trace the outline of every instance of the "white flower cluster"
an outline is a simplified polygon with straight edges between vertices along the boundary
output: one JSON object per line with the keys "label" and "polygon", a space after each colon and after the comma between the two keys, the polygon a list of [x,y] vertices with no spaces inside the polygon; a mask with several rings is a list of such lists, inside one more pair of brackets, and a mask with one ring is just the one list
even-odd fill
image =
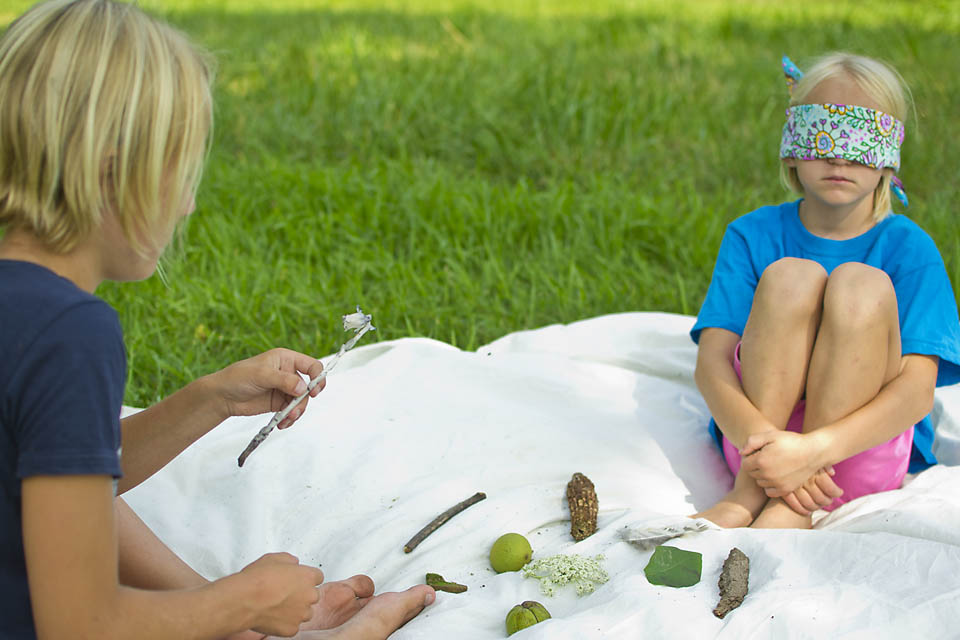
{"label": "white flower cluster", "polygon": [[601,564],[604,559],[603,555],[598,555],[592,558],[587,558],[574,554],[560,554],[536,560],[523,567],[523,576],[539,580],[542,593],[547,596],[553,596],[557,588],[570,584],[575,586],[577,594],[582,596],[593,592],[599,584],[606,583],[610,577]]}

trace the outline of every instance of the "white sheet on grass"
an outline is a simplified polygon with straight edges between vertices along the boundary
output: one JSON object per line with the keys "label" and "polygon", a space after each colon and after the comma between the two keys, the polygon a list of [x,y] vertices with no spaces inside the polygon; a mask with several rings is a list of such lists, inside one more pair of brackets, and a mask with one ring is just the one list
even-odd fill
{"label": "white sheet on grass", "polygon": [[[651,556],[619,540],[619,529],[640,520],[667,514],[688,514],[712,504],[730,488],[732,479],[706,430],[707,410],[692,381],[696,350],[686,334],[694,319],[665,313],[626,313],[511,334],[471,353],[429,339],[404,339],[356,348],[346,356],[295,428],[273,433],[239,470],[235,459],[269,416],[232,419],[211,432],[146,483],[125,496],[164,541],[211,579],[235,571],[267,552],[285,550],[322,567],[329,581],[367,572],[381,591],[404,589],[433,571],[470,587],[466,594],[440,594],[437,603],[391,637],[408,640],[447,637],[463,640],[504,638],[504,615],[514,605],[529,598],[543,602],[554,618],[514,636],[534,639],[637,638],[946,638],[960,635],[960,465],[960,407],[958,388],[939,389],[935,412],[938,428],[936,449],[943,463],[915,477],[901,490],[856,500],[818,521],[814,531],[707,531],[667,543],[703,554],[702,582],[682,589],[649,585],[642,570]],[[551,598],[540,594],[538,583],[516,573],[494,574],[486,560],[490,545],[502,532],[526,534],[539,558],[559,553],[602,554],[611,579],[591,595],[578,598],[570,587]],[[581,543],[571,540],[564,490],[571,475],[579,470],[594,481],[600,502],[599,532]],[[712,615],[721,563],[734,545],[751,557],[750,592],[743,605],[721,621]],[[435,516],[479,490],[488,498],[448,521],[409,555],[401,551],[405,542]]]}

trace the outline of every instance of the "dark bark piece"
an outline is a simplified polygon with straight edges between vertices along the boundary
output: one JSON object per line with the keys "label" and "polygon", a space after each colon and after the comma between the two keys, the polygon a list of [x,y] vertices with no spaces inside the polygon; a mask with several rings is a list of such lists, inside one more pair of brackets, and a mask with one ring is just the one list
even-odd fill
{"label": "dark bark piece", "polygon": [[727,613],[740,606],[748,592],[749,564],[749,558],[737,548],[733,547],[724,563],[718,583],[719,588],[720,600],[713,612],[718,618],[723,619]]}
{"label": "dark bark piece", "polygon": [[572,478],[567,486],[566,492],[571,518],[571,535],[577,541],[583,540],[597,531],[598,502],[594,484],[582,473],[577,472],[573,474]]}

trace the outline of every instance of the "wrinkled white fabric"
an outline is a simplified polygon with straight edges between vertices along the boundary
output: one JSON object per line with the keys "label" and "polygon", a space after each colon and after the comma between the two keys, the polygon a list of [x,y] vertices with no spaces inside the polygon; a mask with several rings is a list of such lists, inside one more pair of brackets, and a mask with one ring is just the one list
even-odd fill
{"label": "wrinkled white fabric", "polygon": [[[813,531],[708,530],[666,543],[704,554],[701,583],[682,589],[649,585],[642,571],[651,554],[622,541],[620,530],[643,520],[693,512],[711,505],[731,487],[732,478],[706,430],[708,412],[691,379],[697,350],[687,335],[694,318],[660,313],[624,313],[510,334],[472,353],[430,339],[404,339],[358,347],[348,354],[295,427],[272,434],[239,469],[235,459],[269,416],[232,419],[212,431],[147,482],[125,495],[131,505],[166,543],[202,573],[212,578],[236,571],[266,552],[287,551],[322,567],[329,581],[366,572],[382,591],[405,589],[433,571],[470,587],[465,594],[440,593],[436,603],[391,637],[406,640],[453,637],[463,640],[503,638],[506,611],[527,598],[542,601],[554,618],[523,631],[523,639],[642,638],[950,638],[960,630],[960,470],[960,417],[958,388],[938,389],[935,417],[938,434],[935,450],[943,463],[916,476],[901,490],[858,499],[819,519]],[[603,554],[611,580],[589,595],[578,598],[570,587],[550,599],[540,593],[538,583],[515,573],[495,575],[486,559],[492,542],[506,531],[526,534],[538,558],[560,553]],[[595,482],[600,507],[599,532],[578,544],[570,536],[564,486],[576,471]],[[751,558],[750,591],[742,606],[721,620],[713,616],[721,564],[734,545]],[[479,490],[488,497],[450,520],[407,555],[402,546],[434,517]]]}

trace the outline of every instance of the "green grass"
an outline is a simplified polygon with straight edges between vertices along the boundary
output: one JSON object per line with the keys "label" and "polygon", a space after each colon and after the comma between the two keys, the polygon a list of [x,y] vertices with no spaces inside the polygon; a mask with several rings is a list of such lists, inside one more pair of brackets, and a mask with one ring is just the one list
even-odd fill
{"label": "green grass", "polygon": [[[320,356],[333,352],[344,337],[338,318],[360,303],[380,329],[369,341],[424,335],[470,350],[512,331],[615,312],[649,310],[696,314],[725,224],[748,210],[789,198],[777,181],[777,147],[787,95],[778,66],[784,52],[801,64],[827,50],[844,49],[878,57],[896,65],[913,89],[918,113],[909,123],[902,175],[912,200],[909,214],[931,233],[940,247],[955,287],[960,283],[960,248],[953,214],[959,200],[956,106],[960,101],[960,6],[957,2],[720,1],[436,0],[377,2],[370,0],[149,0],[140,4],[178,25],[218,59],[216,139],[195,212],[165,269],[168,280],[104,286],[98,291],[121,312],[132,366],[126,402],[144,406],[195,377],[272,346],[287,346]],[[0,24],[30,4],[17,1],[0,8]]]}

